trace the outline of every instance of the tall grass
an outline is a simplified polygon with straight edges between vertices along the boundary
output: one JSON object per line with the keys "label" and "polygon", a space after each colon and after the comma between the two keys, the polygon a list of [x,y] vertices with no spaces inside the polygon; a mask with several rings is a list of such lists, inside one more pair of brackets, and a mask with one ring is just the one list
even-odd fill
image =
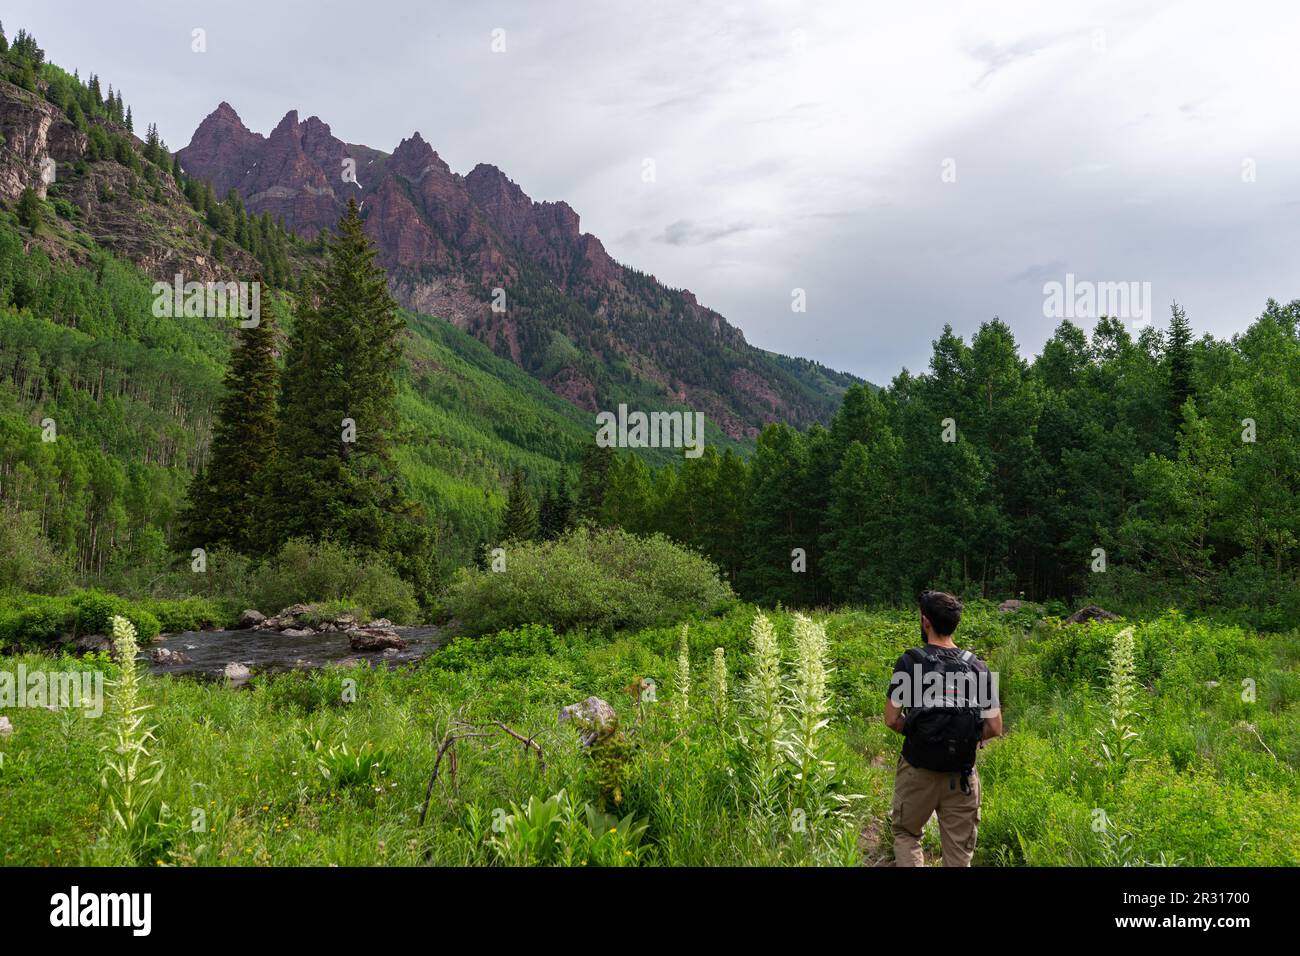
{"label": "tall grass", "polygon": [[[688,722],[670,716],[671,697],[639,708],[626,689],[637,674],[661,679],[668,692],[681,650],[680,623],[612,636],[518,632],[463,643],[475,653],[445,654],[399,671],[334,669],[254,679],[245,690],[136,673],[135,706],[150,706],[131,734],[151,732],[132,772],[116,749],[125,693],[117,684],[103,720],[29,707],[13,715],[16,732],[0,740],[0,852],[7,864],[148,863],[244,865],[501,865],[507,861],[496,845],[507,817],[565,791],[558,853],[545,859],[557,865],[803,865],[871,862],[888,855],[888,815],[899,739],[880,720],[892,664],[915,633],[914,616],[902,612],[847,610],[814,617],[826,643],[788,613],[738,608],[721,617],[691,621],[690,640],[714,651],[705,677],[694,661]],[[1141,732],[1135,761],[1112,779],[1099,755],[1097,730],[1111,701],[1118,622],[1066,627],[1055,621],[1010,623],[993,608],[970,602],[959,640],[998,665],[1008,735],[980,752],[983,798],[977,865],[1097,865],[1112,861],[1203,865],[1296,865],[1300,855],[1300,634],[1259,636],[1237,628],[1165,615],[1131,624],[1134,727]],[[626,757],[622,800],[594,828],[586,808],[600,809],[601,774],[570,726],[557,723],[558,708],[594,695],[611,702],[634,745]],[[166,761],[156,792],[174,810],[150,847],[128,856],[120,818],[110,814],[99,772],[109,757],[123,769],[109,780],[152,778],[149,761]],[[440,776],[424,826],[417,822],[438,741],[453,718],[504,721],[543,747],[545,764],[504,733],[458,742],[455,776]],[[832,811],[819,819],[784,745],[829,718],[811,737],[818,760],[834,766],[821,791]],[[632,856],[587,852],[588,841],[629,819],[628,828],[645,827]],[[28,655],[0,660],[0,668],[95,669],[108,662]],[[769,803],[761,804],[750,771],[766,752],[758,734],[765,726],[776,746]],[[796,688],[816,703],[818,653],[825,664],[826,713],[811,721],[794,719]],[[1115,823],[1105,838],[1091,828],[1099,806]],[[806,833],[790,825],[793,809],[806,809]],[[1257,684],[1258,700],[1243,698],[1241,681]],[[179,826],[203,815],[206,829]],[[342,694],[344,680],[356,680],[356,694]]]}

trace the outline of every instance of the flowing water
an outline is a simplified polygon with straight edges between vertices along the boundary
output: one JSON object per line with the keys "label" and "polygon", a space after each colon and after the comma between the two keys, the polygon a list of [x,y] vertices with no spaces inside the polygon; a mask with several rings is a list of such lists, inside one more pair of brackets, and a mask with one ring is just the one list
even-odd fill
{"label": "flowing water", "polygon": [[149,650],[162,647],[184,654],[189,661],[179,664],[148,664],[153,674],[191,675],[202,678],[220,678],[227,664],[242,663],[255,673],[318,669],[330,663],[353,657],[374,666],[382,664],[390,667],[421,659],[439,647],[443,641],[441,629],[431,626],[394,628],[407,643],[407,648],[385,652],[356,652],[350,648],[348,635],[343,632],[320,633],[305,637],[288,637],[273,631],[249,630],[217,630],[174,634],[146,645],[141,654],[141,661],[149,662]]}

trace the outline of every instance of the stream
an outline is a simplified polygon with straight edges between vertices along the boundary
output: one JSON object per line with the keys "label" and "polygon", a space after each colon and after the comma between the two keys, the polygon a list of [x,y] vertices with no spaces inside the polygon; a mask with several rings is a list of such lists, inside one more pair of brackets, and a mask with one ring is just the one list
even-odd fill
{"label": "stream", "polygon": [[[240,662],[255,672],[282,672],[292,670],[313,670],[353,657],[372,666],[382,664],[392,667],[421,659],[437,649],[443,642],[442,629],[432,626],[394,628],[407,643],[405,649],[380,652],[356,652],[351,649],[347,633],[339,631],[313,634],[305,637],[288,637],[274,631],[248,629],[236,630],[188,631],[167,636],[144,646],[139,658],[153,674],[187,675],[211,679],[220,679],[227,664]],[[178,664],[158,664],[150,662],[149,651],[160,647],[184,654],[188,661]]]}

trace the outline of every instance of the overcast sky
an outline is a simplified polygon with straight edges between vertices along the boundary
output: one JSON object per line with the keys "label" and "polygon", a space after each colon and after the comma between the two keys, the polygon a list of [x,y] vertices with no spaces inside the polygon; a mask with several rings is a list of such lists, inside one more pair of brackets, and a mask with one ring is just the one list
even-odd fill
{"label": "overcast sky", "polygon": [[[621,0],[278,2],[82,2],[6,0],[5,33],[30,28],[53,61],[123,89],[140,131],[153,120],[173,150],[222,99],[230,102],[251,129],[267,134],[289,108],[320,116],[340,139],[388,151],[417,129],[458,173],[484,161],[498,166],[536,200],[567,200],[615,258],[694,292],[765,348],[814,358],[884,384],[902,367],[924,369],[932,341],[946,321],[966,336],[995,315],[1010,323],[1025,354],[1036,353],[1059,319],[1044,316],[1044,282],[1150,282],[1155,322],[1163,325],[1176,298],[1198,330],[1227,335],[1244,328],[1268,300],[1300,298],[1300,55],[1300,3],[948,2]],[[791,311],[794,289],[805,289],[807,313]],[[192,52],[194,29],[205,30],[206,53]]]}

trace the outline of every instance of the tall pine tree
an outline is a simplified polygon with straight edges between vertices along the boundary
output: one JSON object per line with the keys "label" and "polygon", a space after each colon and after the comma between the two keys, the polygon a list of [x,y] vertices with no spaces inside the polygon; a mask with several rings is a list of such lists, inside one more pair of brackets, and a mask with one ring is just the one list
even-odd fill
{"label": "tall pine tree", "polygon": [[388,292],[384,272],[375,262],[375,250],[364,234],[355,200],[351,200],[336,237],[328,241],[326,261],[312,281],[306,305],[297,318],[289,341],[280,403],[281,431],[266,512],[266,545],[272,549],[288,537],[329,538],[377,550],[392,549],[402,521],[415,510],[400,486],[392,452],[397,432],[396,375],[401,362],[404,325]]}
{"label": "tall pine tree", "polygon": [[522,470],[516,469],[513,474],[499,537],[502,542],[523,542],[532,540],[537,537],[538,529],[537,515],[533,501],[524,483],[524,476]]}
{"label": "tall pine tree", "polygon": [[224,544],[246,553],[255,549],[255,517],[264,486],[265,472],[273,460],[276,444],[279,373],[275,358],[277,331],[271,302],[261,308],[258,324],[247,328],[241,325],[224,380],[224,394],[218,406],[208,466],[193,479],[182,521],[183,537],[187,548]]}

